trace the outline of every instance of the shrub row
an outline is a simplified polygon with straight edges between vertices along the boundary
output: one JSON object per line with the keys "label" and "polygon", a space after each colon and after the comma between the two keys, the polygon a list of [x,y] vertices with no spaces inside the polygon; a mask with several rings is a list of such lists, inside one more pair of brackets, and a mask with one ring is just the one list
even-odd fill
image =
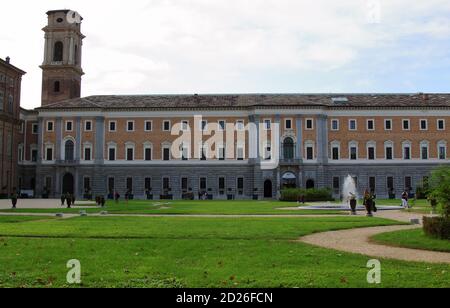
{"label": "shrub row", "polygon": [[431,237],[450,240],[450,220],[446,219],[443,217],[424,217],[424,223],[423,227],[425,234]]}
{"label": "shrub row", "polygon": [[303,195],[305,202],[321,202],[334,201],[331,189],[324,189],[286,189],[282,190],[281,195],[281,201],[295,202],[299,200]]}

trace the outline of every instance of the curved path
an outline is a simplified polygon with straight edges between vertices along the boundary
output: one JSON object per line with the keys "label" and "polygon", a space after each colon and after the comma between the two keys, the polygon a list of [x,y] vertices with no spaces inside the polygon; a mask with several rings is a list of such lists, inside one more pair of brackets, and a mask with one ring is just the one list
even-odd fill
{"label": "curved path", "polygon": [[[395,247],[374,243],[369,239],[378,234],[406,230],[416,229],[422,227],[419,225],[408,225],[404,226],[395,226],[375,227],[345,230],[320,233],[310,235],[300,238],[300,242],[330,249],[382,258],[416,262],[437,263],[441,264],[444,263],[450,264],[450,253],[438,252],[414,249]],[[408,223],[411,219],[422,219],[421,215],[396,211],[392,212],[383,212],[376,216]]]}

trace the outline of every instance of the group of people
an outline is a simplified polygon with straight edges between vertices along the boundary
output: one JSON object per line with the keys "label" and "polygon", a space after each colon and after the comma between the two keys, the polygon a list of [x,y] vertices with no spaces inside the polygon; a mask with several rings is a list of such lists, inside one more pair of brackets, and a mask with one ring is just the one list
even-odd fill
{"label": "group of people", "polygon": [[63,207],[67,202],[67,208],[71,208],[72,205],[75,205],[76,199],[74,194],[66,193],[65,193],[61,195],[61,206]]}

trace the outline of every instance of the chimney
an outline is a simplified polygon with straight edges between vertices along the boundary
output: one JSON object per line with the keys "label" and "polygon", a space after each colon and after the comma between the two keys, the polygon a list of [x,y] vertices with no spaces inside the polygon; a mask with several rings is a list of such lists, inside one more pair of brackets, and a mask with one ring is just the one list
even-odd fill
{"label": "chimney", "polygon": [[10,64],[10,57],[8,56],[7,55],[6,59],[5,59],[7,64]]}

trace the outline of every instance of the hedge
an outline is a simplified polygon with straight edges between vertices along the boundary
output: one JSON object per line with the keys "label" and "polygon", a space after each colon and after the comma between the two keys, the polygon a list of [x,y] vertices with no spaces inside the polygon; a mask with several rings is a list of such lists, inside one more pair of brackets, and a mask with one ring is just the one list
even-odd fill
{"label": "hedge", "polygon": [[435,238],[444,239],[450,240],[450,220],[446,219],[443,217],[424,217],[423,227],[425,234],[429,236]]}
{"label": "hedge", "polygon": [[285,189],[281,191],[281,201],[296,202],[300,199],[301,196],[305,196],[304,197],[305,202],[323,202],[334,201],[332,195],[332,191],[329,189]]}

